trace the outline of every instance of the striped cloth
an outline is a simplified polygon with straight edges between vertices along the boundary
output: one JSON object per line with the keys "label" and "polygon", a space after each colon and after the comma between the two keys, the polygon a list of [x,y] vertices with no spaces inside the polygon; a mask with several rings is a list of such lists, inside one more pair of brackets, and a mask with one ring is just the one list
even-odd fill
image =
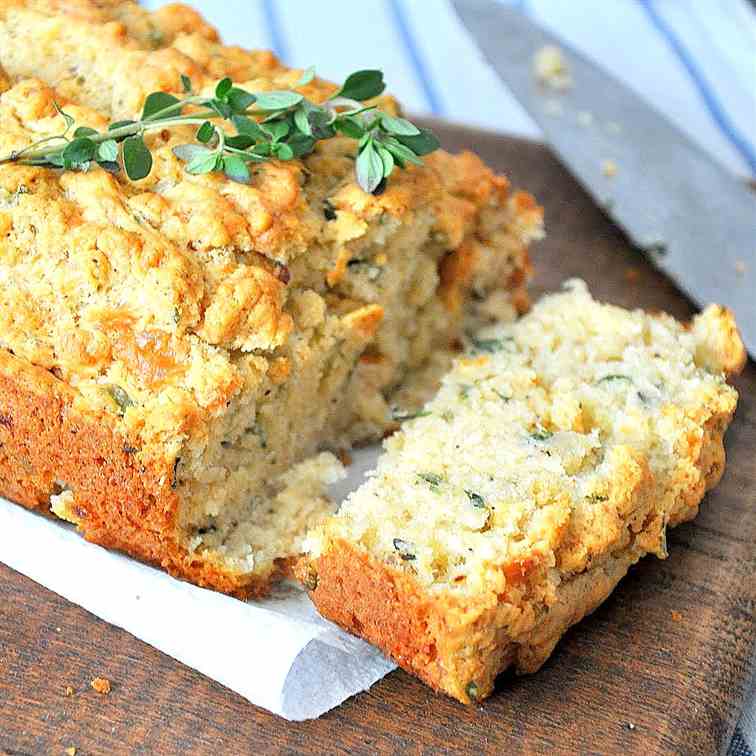
{"label": "striped cloth", "polygon": [[[453,121],[538,139],[539,130],[484,61],[447,0],[332,0],[326,4],[300,0],[192,0],[202,13],[219,28],[225,41],[247,47],[269,48],[290,65],[305,67],[316,63],[318,75],[339,81],[357,68],[382,68],[390,89],[412,114],[430,114]],[[650,100],[712,156],[737,175],[756,178],[756,12],[745,0],[510,0]],[[756,688],[751,693],[729,753],[733,756],[753,756],[756,752]],[[161,6],[163,0],[146,0],[147,7]]]}

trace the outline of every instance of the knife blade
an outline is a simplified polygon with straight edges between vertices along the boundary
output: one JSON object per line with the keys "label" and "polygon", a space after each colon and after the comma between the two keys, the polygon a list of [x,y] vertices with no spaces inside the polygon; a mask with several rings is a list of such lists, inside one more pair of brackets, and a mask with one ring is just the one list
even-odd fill
{"label": "knife blade", "polygon": [[[756,195],[709,156],[670,121],[629,88],[517,10],[489,0],[454,0],[456,11],[499,76],[541,128],[557,156],[637,246],[698,305],[716,302],[732,308],[750,356],[756,359]],[[533,73],[534,56],[546,45],[559,47],[573,84],[558,90],[544,86]]]}

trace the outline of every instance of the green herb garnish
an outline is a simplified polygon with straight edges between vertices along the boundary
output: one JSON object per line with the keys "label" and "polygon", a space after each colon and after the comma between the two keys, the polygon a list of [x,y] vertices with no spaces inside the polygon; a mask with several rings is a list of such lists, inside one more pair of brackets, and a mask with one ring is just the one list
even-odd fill
{"label": "green herb garnish", "polygon": [[421,410],[413,412],[403,412],[397,408],[392,411],[392,419],[397,422],[404,422],[408,420],[429,416],[433,413],[426,410]]}
{"label": "green herb garnish", "polygon": [[502,350],[506,342],[510,342],[514,341],[511,337],[503,339],[494,338],[486,339],[477,338],[473,336],[471,339],[471,344],[474,352],[492,353],[496,353]]}
{"label": "green herb garnish", "polygon": [[121,415],[125,414],[126,410],[130,407],[134,405],[134,403],[125,390],[121,387],[115,384],[112,384],[106,387],[108,393],[120,410]]}
{"label": "green herb garnish", "polygon": [[401,559],[407,561],[416,560],[416,555],[414,552],[414,546],[408,542],[398,538],[394,538],[393,543],[394,549],[398,552]]}
{"label": "green herb garnish", "polygon": [[[228,77],[217,83],[213,98],[194,93],[191,80],[181,75],[183,98],[164,92],[153,92],[146,98],[140,119],[114,122],[102,133],[88,127],[75,127],[74,119],[55,106],[67,126],[63,133],[40,140],[0,158],[0,164],[13,163],[85,171],[95,164],[110,172],[118,172],[122,165],[129,179],[137,181],[151,174],[153,157],[143,137],[147,133],[184,125],[196,126],[195,143],[176,146],[172,152],[184,163],[187,172],[195,175],[221,171],[232,181],[247,183],[251,181],[250,165],[274,159],[288,161],[310,154],[318,141],[341,135],[357,141],[356,174],[359,185],[367,192],[378,193],[396,166],[404,169],[409,163],[422,164],[421,157],[437,149],[440,143],[429,130],[417,127],[407,120],[387,114],[364,102],[380,95],[385,87],[381,70],[364,70],[351,74],[337,93],[319,106],[295,91],[250,92],[235,86]],[[312,79],[314,72],[309,68],[297,84],[301,87]],[[223,122],[230,122],[235,133],[225,132]],[[201,108],[193,112],[184,112],[187,105]],[[332,214],[325,205],[326,218]]]}
{"label": "green herb garnish", "polygon": [[417,477],[427,483],[434,492],[438,493],[439,487],[443,481],[443,477],[437,474],[433,473],[419,473]]}
{"label": "green herb garnish", "polygon": [[484,498],[479,494],[471,490],[465,489],[465,492],[474,507],[479,508],[486,508],[486,504]]}
{"label": "green herb garnish", "polygon": [[597,385],[606,382],[626,381],[632,384],[633,383],[632,379],[628,376],[620,374],[611,374],[604,376],[597,381]]}
{"label": "green herb garnish", "polygon": [[542,426],[538,426],[535,431],[530,434],[530,437],[538,441],[544,441],[550,439],[554,435],[553,432],[547,429]]}

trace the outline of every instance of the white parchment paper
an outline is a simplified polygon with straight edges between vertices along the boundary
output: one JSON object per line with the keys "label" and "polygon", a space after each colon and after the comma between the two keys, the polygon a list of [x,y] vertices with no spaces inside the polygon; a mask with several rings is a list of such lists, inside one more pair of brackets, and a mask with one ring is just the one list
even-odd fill
{"label": "white parchment paper", "polygon": [[[351,636],[319,616],[304,592],[286,586],[264,601],[244,602],[174,579],[163,572],[85,541],[68,525],[31,512],[0,498],[0,560],[15,570],[244,696],[252,703],[293,721],[318,717],[351,696],[366,689],[395,667],[369,644]],[[361,482],[365,470],[373,466],[378,447],[359,451],[348,477],[331,491],[338,501]]]}

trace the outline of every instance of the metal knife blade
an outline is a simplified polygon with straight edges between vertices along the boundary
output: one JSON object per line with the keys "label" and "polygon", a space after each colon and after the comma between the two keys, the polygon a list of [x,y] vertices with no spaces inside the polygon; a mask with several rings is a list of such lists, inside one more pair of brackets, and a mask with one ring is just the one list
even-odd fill
{"label": "metal knife blade", "polygon": [[[457,12],[495,70],[540,127],[560,159],[631,239],[700,306],[714,301],[732,308],[751,358],[756,358],[756,195],[712,159],[660,113],[622,83],[519,12],[491,0],[453,0]],[[557,91],[538,82],[533,72],[534,56],[545,44],[558,46],[571,75],[572,87]],[[616,165],[616,175],[607,176],[605,160]]]}

